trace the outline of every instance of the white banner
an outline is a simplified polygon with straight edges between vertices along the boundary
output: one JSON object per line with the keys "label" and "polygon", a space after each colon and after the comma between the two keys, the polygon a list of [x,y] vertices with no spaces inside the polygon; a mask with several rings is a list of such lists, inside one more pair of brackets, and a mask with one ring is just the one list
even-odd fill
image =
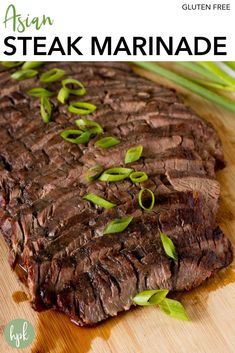
{"label": "white banner", "polygon": [[214,0],[203,2],[176,0],[121,0],[117,1],[105,0],[77,0],[57,1],[41,0],[36,2],[31,0],[1,0],[0,7],[0,61],[11,61],[40,60],[47,61],[77,61],[81,60],[102,61],[106,60],[113,61],[180,61],[204,60],[213,61],[235,60],[235,4],[228,1],[222,2]]}

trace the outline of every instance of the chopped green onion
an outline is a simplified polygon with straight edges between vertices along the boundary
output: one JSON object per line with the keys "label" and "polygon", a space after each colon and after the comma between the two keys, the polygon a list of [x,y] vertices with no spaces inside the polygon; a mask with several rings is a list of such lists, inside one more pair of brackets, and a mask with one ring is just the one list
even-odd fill
{"label": "chopped green onion", "polygon": [[133,219],[134,218],[130,216],[128,217],[123,218],[119,219],[116,219],[112,221],[108,224],[104,230],[103,234],[105,235],[108,234],[119,233],[124,231],[132,221]]}
{"label": "chopped green onion", "polygon": [[40,107],[41,116],[43,120],[45,123],[49,123],[51,116],[52,110],[52,106],[48,98],[44,96],[42,96],[41,99],[40,104],[41,102]]}
{"label": "chopped green onion", "polygon": [[116,145],[120,143],[120,142],[121,141],[116,138],[109,136],[111,137],[106,137],[99,139],[101,140],[96,141],[95,145],[98,147],[106,149]]}
{"label": "chopped green onion", "polygon": [[23,62],[13,62],[3,61],[2,60],[1,65],[7,68],[12,68],[17,67],[23,64]]}
{"label": "chopped green onion", "polygon": [[48,83],[57,81],[59,80],[64,76],[65,72],[64,70],[56,68],[54,68],[48,71],[43,73],[40,77],[40,81],[44,83]]}
{"label": "chopped green onion", "polygon": [[125,158],[125,164],[131,163],[137,161],[141,157],[143,149],[143,146],[139,145],[140,146],[133,147],[129,149],[126,153]]}
{"label": "chopped green onion", "polygon": [[106,182],[114,182],[123,180],[129,177],[129,176],[133,169],[120,167],[114,167],[116,168],[112,168],[105,170],[99,178],[99,180]]}
{"label": "chopped green onion", "polygon": [[53,95],[54,93],[44,88],[40,88],[40,87],[38,88],[33,88],[27,91],[27,95],[28,94],[35,97],[49,97]]}
{"label": "chopped green onion", "polygon": [[[92,133],[97,134],[103,133],[103,129],[100,124],[95,121],[86,119],[77,119],[75,122],[75,123],[81,130],[86,131],[86,130]],[[90,129],[87,129],[88,128]]]}
{"label": "chopped green onion", "polygon": [[116,204],[110,202],[97,195],[90,193],[86,195],[82,198],[93,203],[100,206],[105,208],[108,209],[112,208],[116,206]]}
{"label": "chopped green onion", "polygon": [[[85,132],[81,130],[65,130],[60,134],[63,139],[69,142],[76,144],[85,144],[89,141],[90,137],[90,133],[86,131]],[[76,137],[77,136],[79,137]]]}
{"label": "chopped green onion", "polygon": [[159,303],[159,305],[160,309],[165,313],[170,316],[177,319],[182,320],[188,321],[189,319],[189,318],[182,304],[178,301],[172,299],[166,298]]}
{"label": "chopped green onion", "polygon": [[[69,94],[78,95],[76,96],[81,96],[85,94],[86,92],[86,90],[83,84],[79,81],[75,79],[69,78],[62,81],[62,87],[68,90],[69,92]],[[68,87],[68,85],[73,85],[79,87],[78,89],[73,89]]]}
{"label": "chopped green onion", "polygon": [[235,112],[235,102],[225,97],[221,96],[198,84],[194,83],[194,82],[179,75],[156,64],[154,63],[155,64],[148,62],[133,62],[133,64],[162,76],[169,80],[170,80],[183,87],[188,89],[193,92],[207,99],[216,104],[233,112]]}
{"label": "chopped green onion", "polygon": [[58,101],[62,103],[63,104],[65,104],[65,102],[69,97],[69,90],[63,87],[59,90],[57,97]]}
{"label": "chopped green onion", "polygon": [[133,303],[141,306],[158,305],[166,296],[169,292],[169,290],[167,289],[159,289],[155,290],[149,290],[143,291],[137,294],[133,299]]}
{"label": "chopped green onion", "polygon": [[[153,209],[155,202],[155,197],[153,192],[149,189],[146,188],[141,190],[140,191],[138,195],[138,200],[140,207],[147,211],[149,211]],[[146,193],[150,194],[151,198],[151,202],[149,207],[144,206],[143,201],[143,196],[144,192],[146,195]]]}
{"label": "chopped green onion", "polygon": [[93,113],[96,109],[97,107],[93,104],[85,102],[74,102],[69,105],[68,110],[72,113],[74,113],[78,115],[87,115]]}
{"label": "chopped green onion", "polygon": [[15,72],[11,75],[11,79],[12,78],[16,80],[23,80],[31,78],[37,75],[38,73],[38,71],[31,69],[27,70],[20,70]]}
{"label": "chopped green onion", "polygon": [[160,236],[161,240],[164,250],[168,257],[173,258],[171,259],[177,260],[178,258],[175,248],[175,247],[171,239],[164,233],[160,232]]}
{"label": "chopped green onion", "polygon": [[33,69],[41,66],[45,63],[44,62],[30,61],[28,62],[24,62],[23,66],[22,67],[23,70]]}
{"label": "chopped green onion", "polygon": [[148,180],[148,175],[144,172],[138,171],[134,171],[136,172],[132,172],[130,175],[130,178],[133,183],[138,183],[143,182],[147,180]]}
{"label": "chopped green onion", "polygon": [[88,181],[90,182],[95,180],[96,179],[100,176],[104,169],[103,167],[99,165],[94,165],[96,166],[91,167],[87,172],[85,176],[87,180]]}

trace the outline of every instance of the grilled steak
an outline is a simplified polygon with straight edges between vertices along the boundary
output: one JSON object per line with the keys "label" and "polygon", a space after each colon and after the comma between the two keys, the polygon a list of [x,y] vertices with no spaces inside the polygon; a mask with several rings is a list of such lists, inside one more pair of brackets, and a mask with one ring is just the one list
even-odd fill
{"label": "grilled steak", "polygon": [[[1,70],[0,75],[1,96],[0,101],[0,218],[1,231],[10,249],[9,261],[12,267],[18,262],[27,270],[27,283],[31,296],[32,306],[37,310],[53,308],[64,312],[80,325],[94,324],[131,307],[133,297],[139,292],[147,289],[166,288],[173,291],[188,290],[199,285],[216,271],[230,264],[232,260],[231,244],[216,225],[216,218],[220,188],[214,172],[224,166],[222,147],[218,137],[213,128],[202,120],[189,108],[183,104],[174,92],[138,76],[124,63],[50,63],[41,68],[42,72],[54,67],[64,68],[68,76],[82,81],[89,92],[83,97],[72,97],[97,105],[97,111],[88,117],[103,125],[105,136],[116,136],[122,143],[109,149],[102,149],[95,146],[95,142],[101,135],[91,139],[87,145],[69,143],[61,138],[60,133],[65,129],[74,127],[75,114],[69,113],[66,105],[58,104],[57,98],[51,98],[54,106],[52,122],[44,124],[40,116],[39,100],[26,94],[27,89],[38,86],[38,78],[17,82],[10,79],[11,70]],[[115,183],[96,181],[88,184],[84,176],[90,167],[99,165],[106,169],[110,167],[124,166],[124,157],[128,148],[142,144],[143,156],[136,162],[131,163],[130,167],[137,171],[145,171],[150,178],[141,184],[133,184],[129,179]],[[130,214],[134,219],[124,232],[107,236],[102,235],[107,222]],[[157,202],[150,213],[139,208],[138,194],[141,188],[152,189]],[[178,255],[178,262],[166,256],[160,240],[160,231],[166,233],[174,242]],[[107,210],[86,201],[82,197],[90,191],[114,203],[118,206]],[[61,84],[56,82],[49,87],[57,92]]]}

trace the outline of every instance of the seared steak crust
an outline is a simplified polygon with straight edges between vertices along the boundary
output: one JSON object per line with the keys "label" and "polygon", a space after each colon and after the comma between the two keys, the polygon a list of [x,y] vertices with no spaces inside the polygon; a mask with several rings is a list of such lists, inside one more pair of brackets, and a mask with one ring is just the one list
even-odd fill
{"label": "seared steak crust", "polygon": [[[9,260],[13,268],[18,260],[28,272],[28,285],[32,298],[32,305],[37,310],[52,308],[63,311],[81,325],[93,324],[130,308],[133,296],[144,289],[167,288],[173,291],[189,289],[199,285],[216,271],[228,265],[232,260],[231,244],[216,225],[216,217],[220,189],[215,177],[215,171],[224,165],[221,143],[214,129],[181,102],[174,92],[135,75],[125,63],[86,63],[52,63],[44,65],[42,72],[56,66],[65,69],[68,76],[82,81],[89,92],[79,100],[97,104],[97,111],[88,117],[100,123],[104,129],[104,136],[116,136],[122,143],[107,150],[95,147],[95,142],[100,136],[93,139],[86,145],[75,145],[65,141],[59,135],[65,128],[73,128],[76,116],[68,112],[66,105],[59,105],[56,98],[52,98],[54,109],[52,122],[44,124],[41,119],[38,99],[30,97],[24,92],[39,85],[35,78],[17,82],[10,79],[10,70],[0,70],[1,95],[0,102],[0,220],[1,230],[10,250]],[[104,168],[124,166],[124,156],[128,149],[139,144],[143,145],[143,156],[136,162],[129,165],[134,169],[145,171],[150,178],[144,183],[134,184],[127,180],[117,183],[105,183],[98,181],[88,184],[84,176],[88,169],[98,163]],[[102,236],[103,229],[109,221],[127,215],[134,215],[134,220],[124,232],[110,236]],[[140,188],[149,188],[155,193],[156,203],[152,212],[145,212],[139,207],[137,198]],[[159,235],[161,230],[173,239],[179,258],[176,263],[167,257],[163,250]],[[87,192],[93,192],[117,204],[116,208],[105,210],[82,199]],[[56,83],[49,88],[55,91],[59,90],[60,84]]]}

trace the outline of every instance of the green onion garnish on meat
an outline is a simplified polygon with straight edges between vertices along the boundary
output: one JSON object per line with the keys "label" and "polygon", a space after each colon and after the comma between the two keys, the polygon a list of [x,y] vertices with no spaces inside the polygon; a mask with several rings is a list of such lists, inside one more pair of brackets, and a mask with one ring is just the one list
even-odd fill
{"label": "green onion garnish on meat", "polygon": [[12,79],[20,81],[21,80],[29,79],[30,78],[35,77],[38,73],[38,71],[31,69],[27,70],[19,70],[14,72],[11,76]]}
{"label": "green onion garnish on meat", "polygon": [[74,113],[78,115],[87,115],[92,113],[97,109],[96,105],[92,104],[93,103],[81,102],[74,102],[70,104],[68,108],[69,112]]}
{"label": "green onion garnish on meat", "polygon": [[134,170],[133,169],[120,167],[114,167],[116,168],[111,168],[104,171],[99,178],[100,181],[109,182],[114,182],[121,181],[129,177],[130,173]]}
{"label": "green onion garnish on meat", "polygon": [[3,61],[2,60],[1,65],[7,68],[12,68],[20,66],[24,63],[22,62],[13,62]]}
{"label": "green onion garnish on meat", "polygon": [[86,195],[82,198],[84,199],[91,202],[96,205],[100,206],[106,209],[108,209],[112,208],[116,206],[116,204],[110,202],[99,196],[92,193],[90,193]]}
{"label": "green onion garnish on meat", "polygon": [[98,134],[103,133],[103,129],[100,124],[95,121],[87,119],[78,119],[74,121],[76,122],[75,123],[81,130],[86,131],[86,130],[93,134]]}
{"label": "green onion garnish on meat", "polygon": [[91,182],[95,180],[100,176],[104,169],[101,165],[96,165],[92,167],[88,169],[88,170],[85,175],[86,180],[89,182]]}
{"label": "green onion garnish on meat", "polygon": [[51,118],[52,110],[52,106],[48,98],[44,96],[42,96],[40,102],[40,110],[41,116],[43,120],[45,123],[49,123],[49,122]]}
{"label": "green onion garnish on meat", "polygon": [[64,70],[56,68],[52,68],[54,69],[48,70],[49,71],[43,73],[40,77],[40,81],[44,83],[49,83],[54,82],[59,80],[64,76],[65,72]]}
{"label": "green onion garnish on meat", "polygon": [[155,197],[153,192],[149,189],[145,188],[140,190],[138,196],[138,201],[141,208],[147,211],[151,211],[153,208],[155,204]]}
{"label": "green onion garnish on meat", "polygon": [[175,262],[178,258],[173,241],[164,233],[161,232],[160,235],[161,240],[163,247],[164,250],[167,256],[175,260]]}
{"label": "green onion garnish on meat", "polygon": [[100,148],[107,149],[112,147],[120,143],[120,139],[119,141],[117,138],[109,136],[110,137],[106,137],[102,138],[95,142],[95,146],[99,147]]}
{"label": "green onion garnish on meat", "polygon": [[118,219],[116,219],[112,221],[108,224],[104,230],[103,234],[105,235],[110,234],[119,233],[124,231],[129,225],[132,222],[133,218],[134,217],[129,216],[124,218]]}
{"label": "green onion garnish on meat", "polygon": [[148,176],[145,172],[141,171],[135,171],[130,174],[130,178],[133,183],[140,183],[145,181],[148,180]]}
{"label": "green onion garnish on meat", "polygon": [[60,135],[63,139],[71,143],[76,144],[85,144],[89,142],[90,138],[90,134],[88,131],[76,130],[64,130]]}
{"label": "green onion garnish on meat", "polygon": [[129,149],[126,153],[125,158],[125,164],[131,163],[137,161],[138,161],[142,154],[143,148],[143,146],[142,145],[138,145],[140,146],[133,147]]}
{"label": "green onion garnish on meat", "polygon": [[[86,90],[83,84],[78,80],[70,78],[69,78],[62,81],[62,87],[68,90],[69,92],[69,94],[71,94],[79,96],[83,96],[86,92]],[[77,88],[74,88],[75,87]]]}
{"label": "green onion garnish on meat", "polygon": [[33,88],[27,91],[27,94],[34,97],[49,97],[54,95],[54,92],[48,90],[44,88],[39,87],[37,88]]}
{"label": "green onion garnish on meat", "polygon": [[25,70],[37,68],[45,64],[43,63],[45,62],[31,61],[27,61],[29,62],[24,62],[22,66],[22,69]]}

